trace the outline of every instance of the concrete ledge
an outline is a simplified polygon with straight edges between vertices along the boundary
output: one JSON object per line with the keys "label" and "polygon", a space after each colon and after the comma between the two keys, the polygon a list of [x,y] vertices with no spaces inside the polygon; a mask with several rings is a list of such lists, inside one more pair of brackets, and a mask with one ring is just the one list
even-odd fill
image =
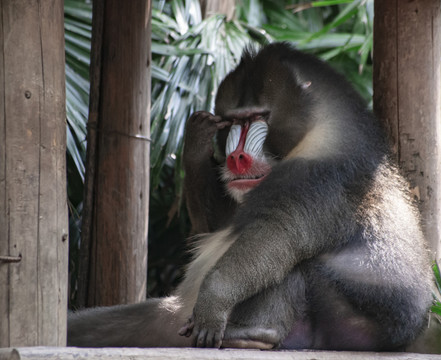
{"label": "concrete ledge", "polygon": [[82,348],[68,347],[64,348],[60,347],[22,347],[20,348],[6,348],[0,349],[0,360],[39,360],[46,359],[50,360],[59,359],[86,359],[113,360],[122,359],[139,360],[143,359],[180,360],[280,360],[369,360],[373,359],[390,360],[429,360],[434,359],[441,360],[441,355],[436,355],[409,353],[385,353],[363,352],[342,352],[320,351],[271,351],[224,349],[220,350],[210,349],[178,348],[151,348],[147,349],[133,348]]}

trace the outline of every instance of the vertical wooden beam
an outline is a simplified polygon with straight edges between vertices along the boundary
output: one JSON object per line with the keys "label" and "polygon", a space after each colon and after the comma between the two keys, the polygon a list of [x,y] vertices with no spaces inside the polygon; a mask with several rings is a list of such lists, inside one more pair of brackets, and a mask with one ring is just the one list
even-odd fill
{"label": "vertical wooden beam", "polygon": [[434,256],[439,259],[441,255],[441,245],[440,241],[441,227],[441,87],[440,79],[441,61],[441,12],[439,0],[387,1],[375,0],[374,39],[374,111],[387,125],[399,163],[410,182],[413,194],[418,201],[422,216],[423,227]]}
{"label": "vertical wooden beam", "polygon": [[95,148],[89,147],[86,202],[88,218],[83,218],[84,223],[82,244],[90,244],[90,258],[88,274],[87,306],[108,305],[141,301],[146,297],[147,247],[149,178],[150,32],[151,0],[120,1],[116,0],[94,0],[94,29],[92,43],[93,55],[91,72],[92,76],[88,140]]}
{"label": "vertical wooden beam", "polygon": [[202,15],[204,19],[215,14],[225,14],[227,20],[231,20],[234,17],[236,5],[235,0],[200,0]]}
{"label": "vertical wooden beam", "polygon": [[88,294],[89,283],[93,225],[94,191],[98,135],[97,131],[98,127],[98,118],[100,102],[101,54],[104,17],[104,1],[95,1],[93,4],[93,18],[90,69],[90,94],[88,124],[87,137],[87,148],[85,170],[85,185],[83,205],[80,253],[78,275],[78,287],[76,303],[75,305],[80,308],[86,307]]}
{"label": "vertical wooden beam", "polygon": [[[65,154],[66,148],[63,3],[56,0],[2,0],[0,6],[0,234],[0,347],[42,345],[65,345],[66,337],[68,226],[67,216]],[[21,258],[18,262],[9,262],[1,256],[9,256]]]}

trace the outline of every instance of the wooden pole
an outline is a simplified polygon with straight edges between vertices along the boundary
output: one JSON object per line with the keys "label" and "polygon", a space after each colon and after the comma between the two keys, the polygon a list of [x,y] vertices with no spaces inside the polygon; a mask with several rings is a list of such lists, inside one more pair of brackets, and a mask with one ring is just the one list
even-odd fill
{"label": "wooden pole", "polygon": [[202,15],[204,19],[215,14],[225,14],[227,20],[231,20],[234,16],[236,4],[235,5],[236,0],[200,0]]}
{"label": "wooden pole", "polygon": [[98,133],[97,134],[100,97],[101,61],[101,52],[104,15],[104,1],[95,1],[93,5],[93,18],[91,51],[90,74],[90,94],[88,124],[86,162],[85,167],[86,171],[82,218],[82,224],[80,252],[78,278],[78,288],[75,306],[79,308],[84,308],[87,304],[87,298],[89,283],[91,252],[94,193],[94,189],[96,165]]}
{"label": "wooden pole", "polygon": [[85,207],[83,216],[82,247],[87,250],[89,260],[81,264],[81,271],[87,284],[87,291],[82,291],[87,306],[109,305],[141,301],[146,295],[147,246],[149,180],[149,124],[150,84],[150,24],[151,0],[120,1],[116,0],[94,0],[90,108],[88,138],[88,155]]}
{"label": "wooden pole", "polygon": [[388,128],[397,157],[405,175],[409,180],[413,194],[418,201],[422,216],[423,227],[434,258],[439,259],[441,255],[440,233],[441,229],[441,87],[440,79],[441,61],[441,13],[439,0],[389,1],[375,0],[374,38],[374,111],[383,120]]}
{"label": "wooden pole", "polygon": [[2,0],[0,7],[0,132],[0,347],[17,346],[48,345],[63,346],[66,342],[66,335],[68,228],[67,213],[65,155],[66,147],[63,3],[56,0]]}

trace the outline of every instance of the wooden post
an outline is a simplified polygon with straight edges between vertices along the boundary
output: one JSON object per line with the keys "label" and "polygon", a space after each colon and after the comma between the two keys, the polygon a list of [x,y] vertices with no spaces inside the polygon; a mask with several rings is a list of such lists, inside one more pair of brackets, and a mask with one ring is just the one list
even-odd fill
{"label": "wooden post", "polygon": [[66,341],[68,227],[67,214],[65,157],[66,146],[63,3],[57,0],[2,0],[0,4],[0,135],[0,347],[46,345],[64,346]]}
{"label": "wooden post", "polygon": [[439,259],[441,255],[441,245],[440,241],[441,227],[441,87],[440,79],[441,61],[441,13],[439,0],[389,1],[375,0],[374,39],[374,111],[387,125],[399,163],[410,182],[413,194],[418,201],[422,216],[423,227],[434,258]]}
{"label": "wooden post", "polygon": [[147,249],[149,178],[150,31],[151,0],[94,0],[90,107],[88,137],[88,160],[86,178],[85,211],[83,215],[82,258],[80,282],[88,286],[80,294],[86,306],[108,305],[141,301],[146,297]]}
{"label": "wooden post", "polygon": [[228,21],[233,18],[235,11],[235,0],[200,0],[202,14],[204,19],[208,17],[215,14],[225,14]]}

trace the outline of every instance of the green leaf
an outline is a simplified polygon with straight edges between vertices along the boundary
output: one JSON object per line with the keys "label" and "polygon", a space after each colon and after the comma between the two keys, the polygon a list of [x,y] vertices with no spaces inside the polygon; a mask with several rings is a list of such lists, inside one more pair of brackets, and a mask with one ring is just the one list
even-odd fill
{"label": "green leaf", "polygon": [[319,31],[313,34],[310,38],[305,40],[305,42],[312,41],[310,40],[316,39],[328,32],[332,29],[337,27],[343,23],[347,21],[356,14],[358,10],[357,7],[360,6],[362,0],[358,0],[353,2],[349,5],[344,8],[330,23],[325,26]]}
{"label": "green leaf", "polygon": [[64,12],[65,14],[88,24],[92,24],[92,4],[85,3],[80,1],[70,0],[64,0]]}
{"label": "green leaf", "polygon": [[353,1],[355,0],[328,0],[324,1],[315,1],[311,3],[312,7],[319,7],[337,5],[351,3],[355,2]]}
{"label": "green leaf", "polygon": [[432,269],[435,277],[435,282],[437,286],[439,292],[441,293],[441,279],[440,270],[437,262],[435,260],[432,265]]}

